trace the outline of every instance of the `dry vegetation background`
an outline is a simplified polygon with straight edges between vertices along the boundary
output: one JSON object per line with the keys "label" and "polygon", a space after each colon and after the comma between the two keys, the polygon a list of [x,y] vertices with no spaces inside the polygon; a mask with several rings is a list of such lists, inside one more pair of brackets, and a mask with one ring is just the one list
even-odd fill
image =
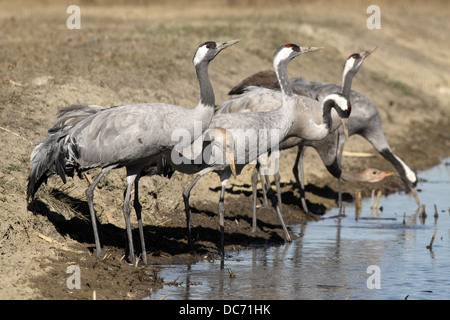
{"label": "dry vegetation background", "polygon": [[[147,1],[58,1],[0,1],[0,299],[55,298],[87,298],[95,288],[99,298],[132,298],[139,296],[133,283],[139,272],[111,258],[99,267],[90,250],[93,245],[91,238],[66,230],[75,220],[82,233],[90,229],[84,195],[87,182],[76,178],[64,185],[55,177],[37,193],[38,203],[28,212],[25,197],[30,154],[35,141],[43,139],[59,108],[74,103],[107,105],[160,101],[190,107],[197,105],[199,92],[191,60],[197,46],[208,39],[220,41],[240,38],[242,42],[220,54],[210,65],[210,74],[218,103],[228,98],[226,93],[242,79],[255,72],[272,68],[271,58],[275,48],[284,43],[327,47],[322,51],[301,57],[289,65],[289,76],[305,76],[309,79],[340,83],[343,61],[348,55],[379,45],[378,50],[368,58],[353,82],[353,87],[369,96],[378,107],[386,134],[393,150],[415,170],[425,169],[450,153],[449,111],[450,83],[449,3],[445,1],[290,1]],[[141,187],[144,221],[147,226],[182,228],[185,224],[181,192],[193,177],[176,173],[171,180],[155,177],[142,179]],[[121,208],[125,171],[117,170],[106,176],[95,196],[96,209],[101,223],[110,226],[110,238],[119,237],[123,227]],[[198,209],[191,223],[217,229],[218,178],[212,173],[201,181],[192,192],[191,203]],[[226,199],[228,217],[240,215],[239,229],[232,217],[226,221],[225,229],[248,234],[248,221],[243,217],[250,214],[251,199],[242,197],[250,194],[248,169],[238,179],[229,181],[232,191]],[[306,151],[307,182],[336,188],[336,183],[324,169],[313,150]],[[67,295],[65,267],[71,263],[81,264],[90,289]],[[344,158],[344,169],[354,172],[369,166],[391,171],[391,165],[377,156],[369,159]],[[298,195],[292,188],[291,168],[296,150],[284,151],[281,172],[285,192],[290,192],[295,200]],[[347,192],[363,191],[366,195],[374,188],[391,191],[400,189],[399,179],[393,178],[375,187],[361,184],[343,184]],[[366,7],[375,3],[381,7],[381,30],[366,29]],[[75,3],[81,7],[81,30],[68,30],[66,7]],[[352,151],[375,152],[362,138],[352,137],[345,149]],[[286,209],[289,222],[302,219],[301,209],[292,202]],[[148,229],[151,234],[149,252],[158,252],[158,230]],[[306,194],[309,200],[331,206],[333,201]],[[131,284],[121,287],[110,278],[126,277]],[[113,254],[125,243],[109,240]],[[177,246],[185,240],[181,238],[173,240]],[[257,236],[264,239],[267,235],[262,230]]]}

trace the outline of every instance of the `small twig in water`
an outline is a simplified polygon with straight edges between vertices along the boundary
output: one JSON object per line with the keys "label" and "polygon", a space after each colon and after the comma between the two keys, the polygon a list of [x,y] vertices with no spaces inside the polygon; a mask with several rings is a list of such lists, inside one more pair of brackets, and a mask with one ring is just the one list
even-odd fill
{"label": "small twig in water", "polygon": [[431,239],[430,243],[427,247],[427,250],[428,248],[431,252],[432,248],[432,245],[434,241],[437,231],[437,229],[435,229],[434,233]]}
{"label": "small twig in water", "polygon": [[380,190],[378,190],[377,193],[376,200],[374,206],[375,210],[378,206],[378,203],[380,199],[382,191]]}
{"label": "small twig in water", "polygon": [[361,213],[361,192],[357,192],[355,200],[355,218],[357,221]]}
{"label": "small twig in water", "polygon": [[424,218],[428,217],[427,216],[425,209],[425,204],[422,204],[419,211],[419,217]]}
{"label": "small twig in water", "polygon": [[158,300],[163,300],[172,294],[171,293],[170,291],[169,293],[164,296]]}
{"label": "small twig in water", "polygon": [[439,217],[437,208],[436,204],[434,204],[435,214],[434,213],[434,218],[437,219]]}
{"label": "small twig in water", "polygon": [[374,205],[373,206],[374,196],[375,191],[376,190],[372,189],[371,196],[371,202],[370,209],[373,209]]}
{"label": "small twig in water", "polygon": [[236,277],[233,272],[232,272],[230,268],[227,268],[228,272],[229,272],[230,278],[235,278]]}

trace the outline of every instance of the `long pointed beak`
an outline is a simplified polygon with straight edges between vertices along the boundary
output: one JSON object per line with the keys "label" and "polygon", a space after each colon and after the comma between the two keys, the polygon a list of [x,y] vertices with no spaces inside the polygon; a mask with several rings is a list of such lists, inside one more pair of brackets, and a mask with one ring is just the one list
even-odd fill
{"label": "long pointed beak", "polygon": [[218,42],[216,47],[217,51],[218,52],[239,42],[241,40],[239,39],[234,39],[236,40],[232,40],[223,42]]}
{"label": "long pointed beak", "polygon": [[226,152],[226,159],[230,167],[232,173],[235,179],[237,177],[235,164],[234,157],[234,153],[232,152]]}
{"label": "long pointed beak", "polygon": [[300,47],[301,54],[302,53],[304,53],[316,51],[324,49],[324,47]]}
{"label": "long pointed beak", "polygon": [[364,59],[368,56],[378,48],[378,46],[377,46],[369,50],[367,50],[365,51],[360,53],[360,56]]}
{"label": "long pointed beak", "polygon": [[348,141],[349,137],[348,132],[348,118],[341,118],[343,130],[344,130],[344,134],[347,141]]}
{"label": "long pointed beak", "polygon": [[414,198],[418,206],[420,206],[420,202],[416,188],[412,188],[414,189],[410,189],[412,190],[410,191]]}

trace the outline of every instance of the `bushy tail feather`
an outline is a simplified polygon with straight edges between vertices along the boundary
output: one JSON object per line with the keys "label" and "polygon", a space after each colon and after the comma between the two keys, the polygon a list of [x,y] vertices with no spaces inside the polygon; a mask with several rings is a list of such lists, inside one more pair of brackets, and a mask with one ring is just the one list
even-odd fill
{"label": "bushy tail feather", "polygon": [[47,181],[48,177],[54,174],[58,174],[64,183],[66,183],[65,165],[66,161],[64,143],[64,138],[67,134],[62,126],[59,128],[53,128],[52,132],[48,135],[46,139],[38,143],[38,144],[31,153],[31,167],[30,174],[28,178],[27,195],[27,201],[32,198],[42,183]]}
{"label": "bushy tail feather", "polygon": [[106,107],[94,105],[80,104],[78,105],[71,105],[64,107],[58,111],[57,118],[53,124],[52,128],[48,130],[48,137],[36,146],[31,155],[31,162],[32,166],[28,180],[27,197],[27,201],[32,198],[42,183],[47,181],[48,177],[54,174],[58,174],[64,183],[66,183],[66,174],[73,177],[74,167],[67,168],[66,163],[66,159],[67,151],[64,145],[64,138],[75,125],[90,116],[108,108]]}

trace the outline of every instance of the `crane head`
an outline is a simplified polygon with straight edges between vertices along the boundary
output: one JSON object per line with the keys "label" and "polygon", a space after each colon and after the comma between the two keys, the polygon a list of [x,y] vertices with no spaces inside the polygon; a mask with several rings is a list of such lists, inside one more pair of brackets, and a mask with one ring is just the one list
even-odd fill
{"label": "crane head", "polygon": [[331,102],[332,104],[332,108],[334,108],[338,115],[341,119],[344,132],[346,138],[348,141],[349,136],[348,135],[348,119],[351,113],[351,104],[349,98],[347,98],[344,94],[340,93],[332,93],[334,94],[327,95],[324,99],[323,104]]}
{"label": "crane head", "polygon": [[231,40],[229,41],[221,42],[207,41],[203,43],[198,47],[196,52],[193,58],[193,63],[195,67],[202,62],[206,62],[207,63],[211,61],[218,53],[224,49],[233,45],[241,40]]}
{"label": "crane head", "polygon": [[309,52],[317,51],[322,49],[322,47],[301,47],[295,44],[286,44],[277,48],[274,54],[273,58],[275,70],[277,70],[278,65],[283,62],[288,62],[301,54]]}
{"label": "crane head", "polygon": [[344,78],[346,74],[350,72],[354,74],[358,71],[365,59],[366,58],[374,51],[379,47],[377,46],[372,49],[368,50],[358,53],[354,53],[349,56],[346,60],[344,66]]}

